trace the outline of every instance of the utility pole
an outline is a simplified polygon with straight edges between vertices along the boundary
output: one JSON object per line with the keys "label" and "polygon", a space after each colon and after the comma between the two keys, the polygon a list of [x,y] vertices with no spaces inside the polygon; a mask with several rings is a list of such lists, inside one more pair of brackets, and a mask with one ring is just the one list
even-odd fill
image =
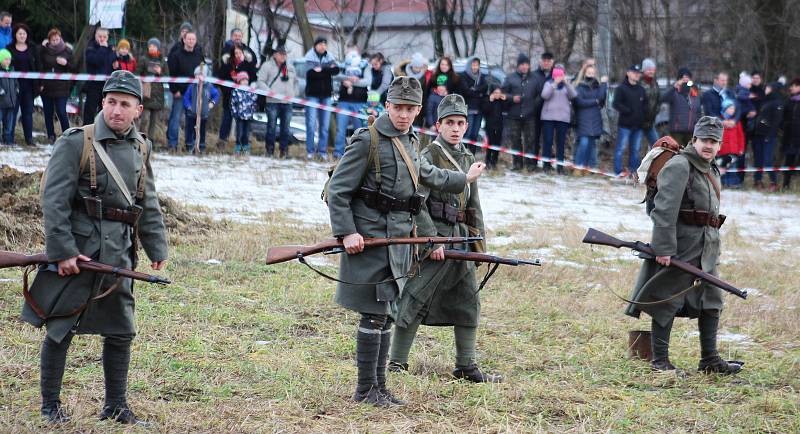
{"label": "utility pole", "polygon": [[595,45],[595,51],[594,55],[597,60],[598,66],[600,71],[600,75],[605,75],[611,77],[612,67],[611,63],[612,61],[612,40],[611,35],[612,27],[611,6],[612,0],[598,0],[597,23],[597,37],[600,43]]}

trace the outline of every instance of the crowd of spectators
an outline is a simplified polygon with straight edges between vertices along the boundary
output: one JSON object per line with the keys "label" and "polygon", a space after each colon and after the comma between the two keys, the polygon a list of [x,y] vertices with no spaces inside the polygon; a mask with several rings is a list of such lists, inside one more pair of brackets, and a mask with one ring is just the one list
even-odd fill
{"label": "crowd of spectators", "polygon": [[[177,40],[165,54],[160,39],[148,39],[145,53],[137,58],[131,43],[123,38],[110,45],[108,29],[97,28],[83,53],[76,53],[55,27],[38,43],[24,23],[14,23],[10,13],[0,12],[0,67],[2,71],[76,73],[83,62],[87,74],[107,74],[122,69],[144,76],[194,77],[198,83],[144,83],[140,130],[153,137],[167,107],[166,149],[178,153],[181,124],[185,124],[183,150],[203,153],[206,148],[206,125],[212,110],[222,111],[216,146],[225,147],[233,130],[236,154],[249,154],[252,121],[257,110],[266,112],[265,152],[270,156],[287,157],[291,134],[292,103],[282,99],[262,97],[262,105],[254,93],[204,82],[210,76],[291,97],[302,94],[311,103],[336,106],[349,112],[378,116],[382,112],[388,86],[396,75],[417,77],[424,89],[423,106],[414,126],[435,129],[437,104],[448,94],[459,93],[467,100],[469,126],[465,138],[538,156],[546,161],[514,156],[510,169],[553,172],[552,158],[557,159],[556,173],[567,174],[565,162],[570,161],[579,167],[571,172],[579,176],[586,172],[580,168],[597,168],[600,137],[613,137],[613,171],[621,178],[634,174],[640,162],[642,141],[651,145],[664,133],[684,144],[690,140],[694,125],[702,115],[720,116],[726,129],[717,165],[724,168],[744,168],[749,151],[757,169],[775,166],[779,145],[787,165],[797,164],[800,151],[800,79],[767,82],[761,71],[742,72],[733,87],[728,72],[716,73],[712,85],[704,92],[688,68],[681,68],[671,84],[658,83],[656,61],[649,58],[630,66],[619,82],[611,87],[607,76],[599,77],[594,59],[586,59],[573,75],[549,52],[541,53],[534,68],[527,53],[518,54],[514,68],[501,81],[487,73],[479,57],[468,57],[458,73],[451,58],[446,56],[431,62],[419,52],[393,65],[380,53],[366,54],[351,46],[341,62],[328,50],[328,40],[319,36],[301,61],[290,61],[285,47],[278,46],[262,59],[248,46],[240,29],[232,30],[217,61],[207,60],[192,24],[182,23]],[[14,144],[16,124],[21,124],[26,145],[33,144],[34,99],[40,95],[48,142],[56,141],[55,118],[62,132],[71,126],[66,107],[74,88],[72,81],[0,78],[0,119],[2,144]],[[334,136],[330,137],[331,111],[305,105],[306,159],[324,160],[341,158],[349,132],[366,124],[363,119],[336,112]],[[78,89],[83,98],[82,122],[91,124],[100,109],[102,81],[86,81]],[[768,184],[760,171],[752,176],[757,189],[778,190],[777,172],[767,171]],[[745,173],[728,173],[722,180],[728,188],[740,187]],[[499,152],[487,149],[484,159],[490,168],[497,168]],[[660,126],[656,122],[663,105],[668,106],[668,120]],[[614,108],[614,125],[609,125],[607,108]],[[788,188],[792,172],[785,173],[783,186]],[[301,64],[305,76],[297,76]],[[474,154],[480,147],[469,145]]]}

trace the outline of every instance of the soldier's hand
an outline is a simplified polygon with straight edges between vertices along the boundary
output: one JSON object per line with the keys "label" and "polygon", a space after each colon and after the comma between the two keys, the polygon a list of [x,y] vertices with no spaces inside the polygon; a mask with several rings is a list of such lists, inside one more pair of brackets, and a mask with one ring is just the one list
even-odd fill
{"label": "soldier's hand", "polygon": [[153,262],[151,264],[151,268],[156,271],[161,270],[166,266],[166,260],[161,260],[163,261]]}
{"label": "soldier's hand", "polygon": [[669,266],[671,262],[671,257],[669,256],[656,256],[656,262],[664,266]]}
{"label": "soldier's hand", "polygon": [[445,259],[444,251],[444,247],[440,246],[430,254],[430,258],[433,260],[437,261],[441,261]]}
{"label": "soldier's hand", "polygon": [[478,179],[485,168],[486,167],[485,163],[480,162],[476,162],[471,165],[467,173],[467,183],[471,183]]}
{"label": "soldier's hand", "polygon": [[348,254],[356,254],[362,252],[364,249],[364,240],[362,236],[357,233],[356,233],[345,236],[343,239],[343,243],[345,250]]}
{"label": "soldier's hand", "polygon": [[74,257],[63,260],[58,262],[58,272],[59,276],[63,277],[71,275],[80,273],[77,263],[78,260],[83,261],[89,261],[92,259],[84,255],[79,255]]}

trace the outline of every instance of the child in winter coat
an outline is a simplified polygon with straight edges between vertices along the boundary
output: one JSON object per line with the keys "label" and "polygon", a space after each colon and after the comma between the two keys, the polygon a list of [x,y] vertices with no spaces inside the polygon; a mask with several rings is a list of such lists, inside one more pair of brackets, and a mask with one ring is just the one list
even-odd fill
{"label": "child in winter coat", "polygon": [[369,91],[367,94],[367,102],[363,108],[362,107],[361,113],[365,114],[368,116],[373,116],[377,119],[384,111],[384,107],[380,100],[381,96],[379,92],[373,91]]}
{"label": "child in winter coat", "polygon": [[[500,147],[502,146],[504,115],[504,111],[507,97],[498,85],[495,85],[488,97],[484,102],[483,112],[485,117],[485,129],[486,135],[489,145]],[[496,169],[500,152],[496,150],[487,149],[486,156],[486,165],[491,170]]]}
{"label": "child in winter coat", "polygon": [[[250,151],[249,134],[249,125],[254,113],[256,109],[257,94],[253,92],[243,89],[233,89],[231,99],[231,109],[233,117],[236,121],[236,136],[235,155],[249,155]],[[241,85],[245,86],[249,85],[249,77],[248,73],[243,71],[238,73],[236,77],[236,82]]]}
{"label": "child in winter coat", "polygon": [[[17,79],[11,78],[0,78],[0,122],[2,122],[2,135],[0,139],[1,144],[10,145],[14,144],[13,129],[15,122],[16,106],[18,94],[18,86]],[[6,48],[0,49],[0,71],[7,72],[14,71],[11,66],[12,54]]]}
{"label": "child in winter coat", "polygon": [[124,70],[135,73],[137,65],[136,58],[130,54],[131,47],[129,41],[125,39],[121,39],[117,45],[117,56],[115,61],[113,62],[112,67],[115,70]]}
{"label": "child in winter coat", "polygon": [[444,74],[441,74],[436,77],[436,83],[431,87],[431,91],[426,102],[425,111],[425,127],[433,129],[437,121],[437,110],[439,104],[445,96],[449,93],[447,84],[448,82],[448,76]]}
{"label": "child in winter coat", "polygon": [[[720,115],[723,120],[732,120],[736,122],[734,126],[724,128],[722,143],[719,151],[717,155],[717,163],[720,168],[724,168],[731,169],[735,167],[738,159],[742,158],[745,150],[745,137],[741,120],[737,119],[737,105],[735,101],[730,99],[724,99],[721,104],[722,110]],[[741,180],[738,173],[724,173],[721,178],[723,186],[731,188],[739,188],[741,185]]]}
{"label": "child in winter coat", "polygon": [[[198,92],[198,83],[193,83],[189,85],[183,98],[183,102],[185,111],[185,130],[186,150],[194,153],[195,139],[195,130],[198,114],[200,118],[199,147],[200,153],[204,153],[206,145],[205,141],[206,129],[206,125],[209,113],[219,102],[220,94],[216,87],[209,83],[204,83],[205,78],[208,73],[208,66],[201,64],[194,71],[195,79],[200,80],[202,91]],[[199,105],[197,93],[201,93]]]}

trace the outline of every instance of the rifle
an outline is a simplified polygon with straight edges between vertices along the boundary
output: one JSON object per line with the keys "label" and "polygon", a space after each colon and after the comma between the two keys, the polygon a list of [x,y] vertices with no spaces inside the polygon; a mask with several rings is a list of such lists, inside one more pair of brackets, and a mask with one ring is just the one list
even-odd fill
{"label": "rifle", "polygon": [[[333,238],[310,246],[293,245],[270,247],[267,252],[266,264],[269,265],[289,261],[293,259],[301,259],[308,256],[320,253],[340,253],[344,251],[343,240]],[[484,239],[479,236],[477,237],[418,237],[396,238],[364,238],[364,248],[384,247],[392,245],[457,244],[478,242]]]}
{"label": "rifle", "polygon": [[[173,283],[169,280],[162,277],[139,272],[94,261],[83,261],[79,260],[75,263],[81,270],[125,277],[141,281],[163,285],[167,285]],[[19,267],[26,267],[34,265],[44,264],[46,270],[57,272],[57,265],[51,262],[44,253],[29,255],[5,251],[0,251],[0,268]]]}
{"label": "rifle", "polygon": [[[640,258],[645,259],[654,260],[656,256],[655,252],[650,245],[640,241],[630,242],[620,240],[612,236],[595,229],[590,228],[582,241],[583,243],[609,246],[617,248],[625,247],[634,250]],[[710,284],[737,296],[743,299],[747,298],[747,291],[738,288],[682,260],[672,257],[670,260],[670,266],[677,268]]]}
{"label": "rifle", "polygon": [[470,252],[458,250],[445,249],[444,251],[445,259],[468,261],[501,265],[509,265],[513,266],[526,265],[541,266],[543,262],[539,259],[529,260],[524,260],[512,258],[507,258],[481,253]]}

